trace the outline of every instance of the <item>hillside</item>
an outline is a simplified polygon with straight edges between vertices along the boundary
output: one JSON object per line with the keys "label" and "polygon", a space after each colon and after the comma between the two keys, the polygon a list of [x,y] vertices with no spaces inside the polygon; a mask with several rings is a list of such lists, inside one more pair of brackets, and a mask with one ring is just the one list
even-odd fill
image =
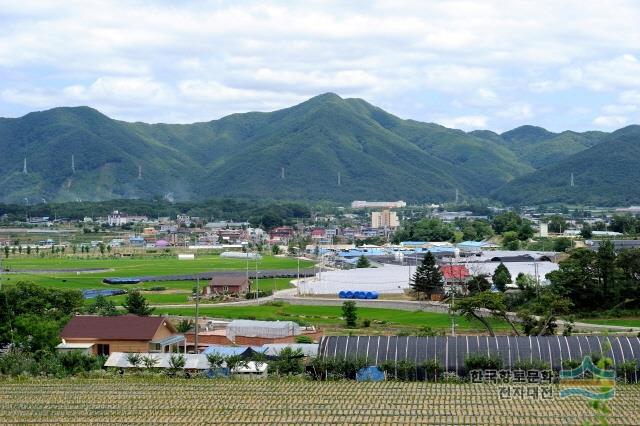
{"label": "hillside", "polygon": [[[500,134],[485,130],[467,133],[435,124],[401,119],[360,99],[345,99],[328,92],[293,107],[267,113],[254,112],[235,114],[213,121],[186,125],[133,123],[114,120],[88,107],[56,108],[13,119],[0,119],[0,202],[38,203],[43,201],[96,200],[166,196],[171,199],[188,200],[226,196],[241,196],[258,198],[348,201],[354,199],[402,199],[419,202],[452,200],[457,189],[462,197],[486,197],[509,182],[528,182],[529,173],[535,180],[537,172],[592,148],[610,136],[604,132],[554,133],[538,127],[525,126]],[[27,174],[23,173],[23,161],[27,158]]]}
{"label": "hillside", "polygon": [[[517,178],[495,192],[494,197],[510,204],[527,205],[556,202],[573,203],[585,203],[595,205],[628,205],[640,201],[640,168],[637,163],[640,156],[640,126],[628,126],[605,136],[601,143],[568,157],[561,161],[548,165],[533,173]],[[573,172],[575,186],[571,187],[571,176]]]}

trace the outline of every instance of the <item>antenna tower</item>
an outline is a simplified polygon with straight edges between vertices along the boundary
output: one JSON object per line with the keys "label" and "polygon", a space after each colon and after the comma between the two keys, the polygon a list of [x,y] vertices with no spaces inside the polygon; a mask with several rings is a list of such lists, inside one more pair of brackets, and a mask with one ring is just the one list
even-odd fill
{"label": "antenna tower", "polygon": [[341,186],[341,175],[339,171],[337,177],[337,182],[338,186]]}
{"label": "antenna tower", "polygon": [[455,196],[455,203],[458,204],[459,198],[459,193],[458,189],[456,189]]}
{"label": "antenna tower", "polygon": [[138,179],[142,179],[142,168],[140,164],[138,167]]}
{"label": "antenna tower", "polygon": [[285,179],[285,169],[283,166],[281,169],[281,179]]}
{"label": "antenna tower", "polygon": [[575,174],[571,173],[571,177],[570,186],[572,187],[576,186],[574,184],[574,175]]}
{"label": "antenna tower", "polygon": [[75,174],[75,159],[73,153],[71,156],[71,165],[72,173]]}
{"label": "antenna tower", "polygon": [[27,168],[27,159],[25,156],[23,163],[23,174],[27,174],[28,173]]}

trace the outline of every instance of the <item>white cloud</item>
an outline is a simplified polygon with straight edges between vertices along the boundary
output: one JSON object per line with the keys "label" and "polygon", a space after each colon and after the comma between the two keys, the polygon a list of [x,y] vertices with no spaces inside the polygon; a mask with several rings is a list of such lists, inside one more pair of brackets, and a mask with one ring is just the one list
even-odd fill
{"label": "white cloud", "polygon": [[[375,2],[280,2],[275,0],[236,2],[228,0],[186,3],[70,0],[60,3],[23,0],[2,3],[0,46],[0,115],[17,116],[32,109],[82,102],[117,114],[120,119],[155,121],[169,117],[212,119],[234,111],[280,108],[322,92],[333,91],[345,96],[358,96],[403,113],[407,118],[442,117],[479,117],[508,129],[536,118],[536,123],[562,129],[562,115],[545,112],[546,105],[558,105],[558,110],[571,110],[561,92],[577,91],[582,105],[605,116],[625,116],[627,105],[640,105],[640,60],[637,52],[640,44],[640,4],[632,0],[616,0],[613,4],[594,0],[540,1],[467,1],[380,0]],[[590,127],[596,122],[586,113],[580,127]]]}
{"label": "white cloud", "polygon": [[606,128],[617,128],[625,125],[628,121],[627,117],[618,115],[602,115],[597,117],[593,121],[594,125]]}
{"label": "white cloud", "polygon": [[486,116],[476,115],[471,116],[466,116],[448,117],[450,118],[442,117],[439,121],[443,126],[453,128],[458,128],[468,130],[485,129],[487,125],[488,118]]}

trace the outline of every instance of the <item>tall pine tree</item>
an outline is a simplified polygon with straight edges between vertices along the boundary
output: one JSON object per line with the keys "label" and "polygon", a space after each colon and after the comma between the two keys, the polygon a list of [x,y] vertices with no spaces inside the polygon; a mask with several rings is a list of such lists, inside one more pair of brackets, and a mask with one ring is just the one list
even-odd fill
{"label": "tall pine tree", "polygon": [[432,253],[428,251],[425,255],[421,264],[417,269],[412,278],[410,285],[418,298],[429,298],[433,294],[441,291],[443,283],[443,277]]}

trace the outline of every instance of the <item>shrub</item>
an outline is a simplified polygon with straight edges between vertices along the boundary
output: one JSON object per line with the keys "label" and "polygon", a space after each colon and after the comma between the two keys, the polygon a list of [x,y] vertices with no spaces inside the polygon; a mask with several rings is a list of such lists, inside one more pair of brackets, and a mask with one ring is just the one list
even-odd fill
{"label": "shrub", "polygon": [[465,359],[465,368],[467,372],[474,370],[497,370],[501,369],[502,365],[502,359],[498,356],[494,355],[488,356],[480,354],[472,354]]}
{"label": "shrub", "polygon": [[430,380],[437,381],[440,376],[441,376],[444,369],[436,360],[425,360],[421,366],[424,370],[425,380],[429,381]]}
{"label": "shrub", "polygon": [[526,371],[531,370],[545,371],[551,369],[548,363],[542,360],[525,361],[521,360],[515,362],[513,366],[513,370],[522,370]]}
{"label": "shrub", "polygon": [[638,360],[630,360],[626,361],[618,366],[617,373],[618,377],[628,383],[633,383],[637,382]]}
{"label": "shrub", "polygon": [[367,328],[370,327],[371,323],[371,320],[369,319],[363,319],[363,327]]}
{"label": "shrub", "polygon": [[307,335],[299,335],[301,336],[296,336],[295,341],[296,343],[303,344],[309,344],[313,343],[313,338]]}
{"label": "shrub", "polygon": [[133,367],[137,367],[141,365],[142,361],[142,357],[140,354],[136,353],[127,353],[126,358],[129,364]]}
{"label": "shrub", "polygon": [[581,364],[581,362],[576,360],[563,360],[561,366],[562,364],[562,369],[567,370],[571,370],[576,368],[580,366]]}
{"label": "shrub", "polygon": [[357,309],[355,301],[344,301],[342,307],[342,313],[347,326],[348,327],[356,327],[357,323],[356,324],[357,318]]}
{"label": "shrub", "polygon": [[290,347],[285,347],[280,352],[276,361],[272,362],[271,366],[278,375],[295,375],[300,374],[304,371],[303,360],[304,355],[301,349],[293,349]]}
{"label": "shrub", "polygon": [[271,296],[273,294],[272,290],[260,290],[256,292],[254,292],[254,291],[246,293],[245,296],[246,299],[253,299]]}

